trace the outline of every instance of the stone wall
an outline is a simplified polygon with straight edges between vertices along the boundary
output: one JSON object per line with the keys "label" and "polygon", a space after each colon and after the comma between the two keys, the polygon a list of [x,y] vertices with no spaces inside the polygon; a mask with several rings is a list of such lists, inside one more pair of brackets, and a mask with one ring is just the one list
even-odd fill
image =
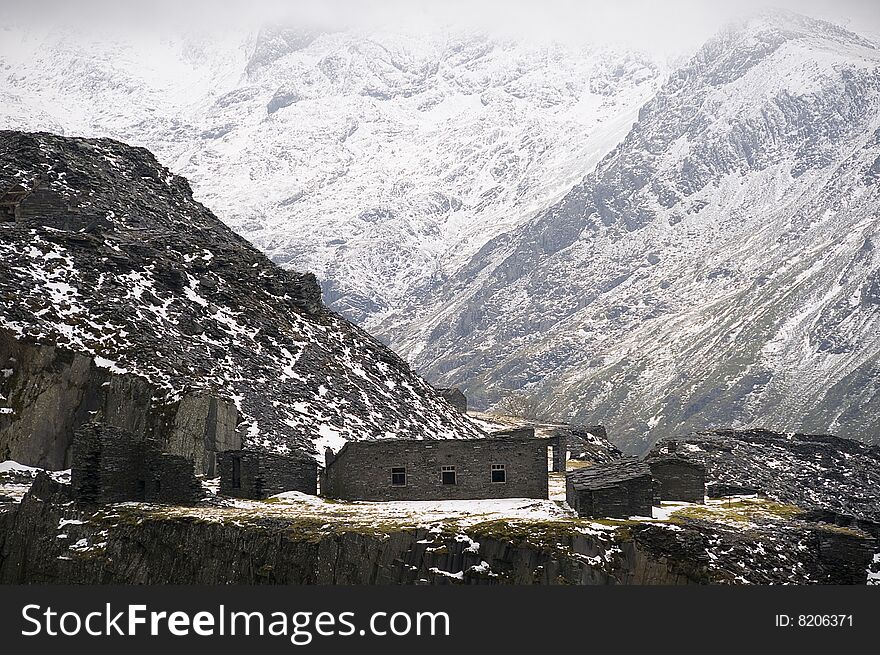
{"label": "stone wall", "polygon": [[652,509],[654,498],[654,482],[649,466],[633,458],[622,458],[610,463],[596,465],[568,472],[566,476],[566,501],[581,517],[598,518],[606,517],[619,518],[627,518],[631,516],[652,516]]}
{"label": "stone wall", "polygon": [[[428,500],[510,498],[515,497],[548,498],[547,448],[549,440],[530,438],[492,438],[488,439],[450,440],[407,440],[350,442],[334,456],[329,453],[322,483],[322,492],[325,496],[354,500]],[[455,466],[455,484],[443,484],[440,479],[442,466]],[[492,482],[492,464],[505,466],[505,482]],[[405,468],[405,485],[392,485],[392,468]]]}
{"label": "stone wall", "polygon": [[492,431],[490,435],[494,438],[528,439],[534,438],[536,433],[535,428],[533,427],[512,427],[504,429]]}
{"label": "stone wall", "polygon": [[652,475],[659,486],[660,498],[665,501],[679,501],[695,503],[704,503],[706,491],[706,467],[704,463],[679,456],[660,456],[646,459]]}
{"label": "stone wall", "polygon": [[296,491],[313,495],[317,494],[317,483],[318,473],[316,460],[307,456],[286,456],[256,451],[237,450],[218,453],[217,466],[220,477],[220,494],[232,497],[260,499],[288,491]]}
{"label": "stone wall", "polygon": [[191,462],[185,457],[163,453],[159,443],[151,439],[138,438],[123,429],[92,422],[79,428],[74,437],[71,482],[74,499],[87,504],[99,504],[125,502],[143,502],[185,505],[197,502],[202,495],[200,484],[193,474]]}
{"label": "stone wall", "polygon": [[568,445],[567,434],[563,431],[557,431],[551,439],[552,457],[552,464],[551,468],[553,472],[565,472],[567,459]]}

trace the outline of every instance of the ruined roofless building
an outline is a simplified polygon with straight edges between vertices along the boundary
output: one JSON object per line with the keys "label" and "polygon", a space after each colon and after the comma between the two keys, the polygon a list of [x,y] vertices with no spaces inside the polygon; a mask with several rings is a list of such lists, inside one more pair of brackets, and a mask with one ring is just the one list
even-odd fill
{"label": "ruined roofless building", "polygon": [[566,473],[566,500],[579,516],[591,518],[627,518],[631,516],[651,516],[654,497],[654,481],[648,465],[634,458],[626,457],[604,464],[599,464]]}
{"label": "ruined roofless building", "polygon": [[126,502],[141,502],[186,505],[195,504],[202,496],[201,485],[194,475],[192,462],[184,456],[163,453],[157,440],[137,438],[125,430],[100,423],[87,423],[74,433],[71,484],[76,501],[92,504]]}
{"label": "ruined roofless building", "polygon": [[522,438],[504,437],[476,439],[406,440],[405,439],[349,442],[335,455],[328,450],[322,485],[322,494],[332,498],[375,501],[412,500],[482,499],[523,497],[547,499],[548,493],[547,449],[550,440],[531,437]]}
{"label": "ruined roofless building", "polygon": [[[566,470],[567,448],[567,436],[566,431],[554,428],[545,433],[541,438],[546,440],[548,446],[551,450],[550,461],[552,462],[551,469],[554,472],[563,472]],[[493,438],[505,438],[526,439],[535,438],[537,428],[529,426],[523,426],[521,427],[512,427],[493,431],[490,433]]]}
{"label": "ruined roofless building", "polygon": [[221,452],[217,457],[217,466],[220,476],[220,494],[226,496],[251,499],[263,499],[283,492],[294,491],[317,495],[317,461],[313,458],[302,454],[288,456],[264,452],[243,450]]}

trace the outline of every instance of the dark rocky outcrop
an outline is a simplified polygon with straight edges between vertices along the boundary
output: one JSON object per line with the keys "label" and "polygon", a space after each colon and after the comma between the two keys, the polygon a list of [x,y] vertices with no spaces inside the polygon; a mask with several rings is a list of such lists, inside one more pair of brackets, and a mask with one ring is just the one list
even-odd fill
{"label": "dark rocky outcrop", "polygon": [[841,517],[833,522],[843,525],[852,522],[880,537],[880,448],[849,439],[826,435],[788,434],[755,429],[751,430],[720,430],[695,433],[687,436],[666,438],[658,442],[649,454],[648,458],[671,455],[701,458],[707,466],[708,494],[715,497],[746,493],[756,493],[809,510]]}
{"label": "dark rocky outcrop", "polygon": [[290,512],[257,515],[230,508],[163,508],[115,504],[95,511],[72,504],[70,488],[40,473],[22,503],[0,509],[0,583],[157,584],[545,584],[864,583],[875,542],[862,533],[796,520],[751,521],[748,529],[688,517],[670,526],[624,521],[617,528],[596,530],[588,521],[490,521],[462,529],[408,525],[324,525],[322,520],[292,518]]}
{"label": "dark rocky outcrop", "polygon": [[70,467],[74,431],[88,421],[100,421],[126,430],[141,437],[157,438],[167,450],[193,460],[197,472],[213,475],[216,452],[240,447],[240,434],[236,433],[237,411],[233,402],[203,392],[186,394],[178,400],[171,399],[159,405],[154,399],[162,392],[158,386],[137,375],[112,373],[109,369],[97,366],[94,356],[51,344],[37,344],[18,339],[11,331],[0,329],[0,367],[9,373],[0,375],[0,391],[9,412],[0,415],[0,458],[57,470]]}
{"label": "dark rocky outcrop", "polygon": [[93,419],[160,441],[165,451],[192,459],[198,472],[214,473],[216,452],[242,447],[317,455],[315,440],[368,439],[393,435],[421,438],[481,436],[480,430],[442,399],[393,352],[322,305],[320,287],[313,274],[281,270],[194,200],[188,183],[159,165],[149,152],[106,139],[72,139],[52,135],[0,131],[0,194],[4,220],[0,222],[0,435],[0,458],[55,469],[71,465],[70,446],[75,428]]}

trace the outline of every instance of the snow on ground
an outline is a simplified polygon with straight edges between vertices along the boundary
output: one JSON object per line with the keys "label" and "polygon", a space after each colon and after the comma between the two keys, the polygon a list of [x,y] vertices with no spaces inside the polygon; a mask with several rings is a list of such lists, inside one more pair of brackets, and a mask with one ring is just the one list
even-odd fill
{"label": "snow on ground", "polygon": [[[29,489],[33,480],[43,469],[27,466],[11,460],[0,462],[0,498],[5,497],[10,498],[15,502],[20,502],[22,498]],[[70,481],[70,469],[59,471],[47,471],[52,478],[59,482],[66,483]]]}
{"label": "snow on ground", "polygon": [[565,502],[566,498],[566,492],[565,473],[549,473],[549,499],[556,501]]}
{"label": "snow on ground", "polygon": [[0,473],[5,473],[10,472],[35,475],[41,470],[34,467],[30,467],[11,460],[6,461],[0,462]]}
{"label": "snow on ground", "polygon": [[873,558],[873,563],[868,570],[867,585],[876,585],[880,586],[880,553],[876,553]]}
{"label": "snow on ground", "polygon": [[[392,523],[425,526],[453,522],[463,527],[494,520],[545,521],[571,518],[575,515],[564,503],[552,500],[520,498],[479,500],[359,502],[342,502],[295,492],[288,492],[271,497],[266,501],[230,499],[227,506],[248,512],[265,512],[274,516],[281,515],[295,516],[299,519],[334,519],[345,523],[368,524]],[[205,508],[208,513],[214,512],[218,508]]]}

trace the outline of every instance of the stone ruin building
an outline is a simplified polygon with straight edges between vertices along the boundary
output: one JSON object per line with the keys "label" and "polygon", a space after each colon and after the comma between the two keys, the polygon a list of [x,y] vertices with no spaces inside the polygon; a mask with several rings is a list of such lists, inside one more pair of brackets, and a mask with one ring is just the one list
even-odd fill
{"label": "stone ruin building", "polygon": [[407,440],[403,439],[355,442],[349,442],[335,454],[328,449],[322,483],[322,494],[331,498],[380,501],[513,498],[519,497],[548,499],[547,449],[550,440],[534,438],[533,431],[527,436],[497,436],[481,439]]}
{"label": "stone ruin building", "polygon": [[565,434],[568,449],[572,459],[588,461],[595,463],[605,463],[622,457],[623,453],[609,441],[606,428],[601,425],[586,426],[582,425],[570,425],[556,429],[557,431]]}
{"label": "stone ruin building", "polygon": [[652,475],[657,483],[657,491],[661,501],[679,501],[693,503],[705,503],[707,471],[705,463],[694,458],[685,456],[681,454],[656,454],[648,456],[644,461],[649,467]]}
{"label": "stone ruin building", "polygon": [[222,452],[218,455],[217,466],[220,477],[220,494],[226,496],[251,499],[262,499],[288,491],[296,491],[313,495],[317,495],[318,465],[315,459],[306,455],[296,455],[290,456],[257,451],[240,450]]}
{"label": "stone ruin building", "polygon": [[[539,438],[545,440],[551,452],[549,456],[551,472],[564,472],[566,468],[566,463],[568,451],[567,446],[568,432],[564,430],[553,429],[548,432],[544,431]],[[495,430],[490,433],[493,438],[536,439],[536,427],[523,427],[516,427],[499,430]]]}
{"label": "stone ruin building", "polygon": [[81,503],[96,504],[127,502],[140,502],[185,505],[194,504],[203,496],[201,486],[194,474],[192,461],[182,456],[163,453],[159,441],[136,437],[126,430],[99,423],[89,423],[80,427],[74,434],[71,482],[74,498]]}
{"label": "stone ruin building", "polygon": [[23,219],[24,209],[30,210],[28,214],[34,214],[46,208],[46,202],[40,202],[41,196],[47,193],[41,186],[41,180],[37,179],[31,184],[27,186],[17,183],[10,187],[0,195],[0,221],[12,222]]}
{"label": "stone ruin building", "polygon": [[443,388],[439,387],[434,387],[435,392],[442,397],[457,410],[462,413],[467,413],[468,405],[466,395],[457,387],[447,387]]}
{"label": "stone ruin building", "polygon": [[571,471],[566,474],[566,500],[579,516],[591,518],[627,518],[631,516],[652,516],[652,507],[654,503],[654,481],[648,464],[631,457],[625,457],[606,464],[599,464]]}

